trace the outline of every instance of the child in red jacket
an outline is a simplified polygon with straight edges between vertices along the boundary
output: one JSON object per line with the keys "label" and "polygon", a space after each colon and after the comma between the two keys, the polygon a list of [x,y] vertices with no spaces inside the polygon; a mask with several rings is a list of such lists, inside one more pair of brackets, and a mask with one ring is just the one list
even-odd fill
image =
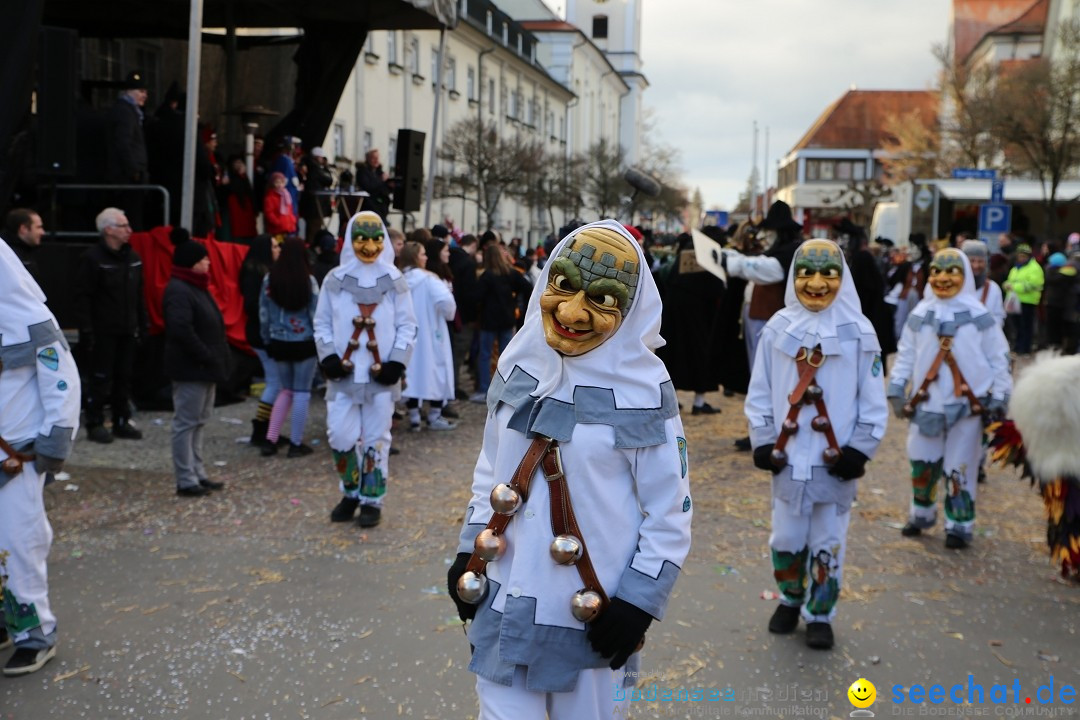
{"label": "child in red jacket", "polygon": [[263,208],[265,220],[265,233],[272,235],[295,235],[297,228],[297,219],[291,196],[286,187],[286,178],[281,172],[271,173],[270,180],[271,186],[265,194]]}

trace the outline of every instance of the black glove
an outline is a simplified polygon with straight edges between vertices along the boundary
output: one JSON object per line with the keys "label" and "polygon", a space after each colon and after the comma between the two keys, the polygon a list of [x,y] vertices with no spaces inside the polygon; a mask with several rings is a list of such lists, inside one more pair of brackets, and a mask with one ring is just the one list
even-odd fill
{"label": "black glove", "polygon": [[613,671],[625,665],[628,659],[635,651],[653,619],[648,613],[617,597],[613,597],[609,606],[589,626],[588,637],[593,649],[605,658],[611,658],[609,665]]}
{"label": "black glove", "polygon": [[458,614],[462,621],[470,620],[474,618],[477,610],[477,605],[464,602],[458,597],[456,586],[459,578],[465,573],[468,562],[471,557],[470,553],[461,552],[457,554],[455,561],[450,568],[448,572],[448,590],[451,598],[457,607]]}
{"label": "black glove", "polygon": [[348,373],[343,366],[340,356],[336,354],[332,354],[320,361],[319,365],[327,379],[334,380],[341,379],[347,377]]}
{"label": "black glove", "polygon": [[841,480],[850,480],[864,476],[865,464],[869,461],[868,457],[859,451],[849,446],[846,446],[841,449],[840,459],[832,466],[830,472]]}
{"label": "black glove", "polygon": [[753,451],[753,459],[755,467],[764,470],[769,470],[774,475],[780,472],[780,468],[775,467],[772,463],[771,458],[771,453],[774,448],[774,444],[761,445]]}
{"label": "black glove", "polygon": [[389,361],[382,364],[380,371],[372,378],[374,381],[384,385],[392,385],[399,381],[404,373],[405,367],[402,363],[394,361]]}

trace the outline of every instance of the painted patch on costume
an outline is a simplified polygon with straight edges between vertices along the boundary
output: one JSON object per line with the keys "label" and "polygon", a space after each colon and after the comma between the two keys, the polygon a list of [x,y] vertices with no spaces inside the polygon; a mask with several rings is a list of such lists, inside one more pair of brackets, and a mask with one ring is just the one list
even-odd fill
{"label": "painted patch on costume", "polygon": [[336,470],[340,478],[342,491],[349,496],[354,497],[358,491],[359,485],[359,471],[356,454],[355,450],[343,451],[333,450],[333,456]]}
{"label": "painted patch on costume", "polygon": [[689,511],[691,508],[691,501],[688,495],[684,499],[682,506],[682,510],[684,513]]}
{"label": "painted patch on costume", "polygon": [[913,494],[913,500],[916,505],[922,507],[933,507],[935,503],[937,484],[942,474],[943,460],[928,462],[917,460],[911,460],[911,467]]}
{"label": "painted patch on costume", "polygon": [[685,479],[688,469],[687,446],[686,438],[677,437],[677,444],[680,456],[681,466],[681,477]]}
{"label": "painted patch on costume", "polygon": [[57,384],[57,388],[61,391],[65,391],[68,389],[68,385],[65,380],[60,380]]}
{"label": "painted patch on costume", "polygon": [[5,623],[9,636],[13,636],[27,632],[42,625],[34,603],[20,603],[8,588],[3,589],[3,614]]}
{"label": "painted patch on costume", "polygon": [[801,603],[805,590],[807,578],[806,571],[806,566],[809,549],[805,548],[795,553],[783,551],[771,550],[774,569],[774,577],[781,592],[789,601]]}
{"label": "painted patch on costume", "polygon": [[975,502],[966,488],[964,477],[967,466],[961,466],[960,470],[954,470],[949,473],[946,480],[947,495],[944,502],[946,518],[954,522],[972,522],[975,518]]}
{"label": "painted patch on costume", "polygon": [[838,545],[832,552],[822,548],[810,559],[810,595],[807,605],[807,611],[816,616],[828,615],[835,606],[839,596],[839,582],[836,576],[839,564],[836,558],[839,551]]}
{"label": "painted patch on costume", "polygon": [[50,347],[44,349],[38,353],[37,358],[44,366],[50,370],[54,371],[58,370],[59,364],[59,357],[57,352],[54,348]]}
{"label": "painted patch on costume", "polygon": [[386,492],[385,484],[386,480],[378,461],[379,455],[374,447],[367,447],[364,453],[360,479],[360,496],[370,498],[381,498]]}
{"label": "painted patch on costume", "polygon": [[881,374],[883,365],[881,355],[875,355],[872,365],[872,374],[875,378]]}

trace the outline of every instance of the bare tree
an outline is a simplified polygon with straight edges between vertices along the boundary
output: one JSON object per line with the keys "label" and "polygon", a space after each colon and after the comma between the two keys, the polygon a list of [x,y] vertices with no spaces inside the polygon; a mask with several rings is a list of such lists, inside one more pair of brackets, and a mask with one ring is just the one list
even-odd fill
{"label": "bare tree", "polygon": [[888,136],[884,142],[884,148],[889,153],[879,159],[884,169],[884,183],[892,185],[921,178],[947,177],[953,167],[957,166],[956,162],[942,146],[942,130],[937,119],[924,118],[920,110],[916,109],[886,118],[885,127]]}
{"label": "bare tree", "polygon": [[849,215],[855,224],[869,228],[872,219],[875,206],[891,194],[891,189],[881,181],[876,179],[859,181],[850,181],[846,187],[835,194],[822,198],[822,203],[837,209],[842,214]]}
{"label": "bare tree", "polygon": [[611,217],[612,213],[618,210],[622,197],[628,193],[628,185],[622,177],[624,162],[624,152],[620,145],[611,143],[602,138],[587,150],[584,160],[583,173],[583,190],[591,202],[591,207],[600,218]]}

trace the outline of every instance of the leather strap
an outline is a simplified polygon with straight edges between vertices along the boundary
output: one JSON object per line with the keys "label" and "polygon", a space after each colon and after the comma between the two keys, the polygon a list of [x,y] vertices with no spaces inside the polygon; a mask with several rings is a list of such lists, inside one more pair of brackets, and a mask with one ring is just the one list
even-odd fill
{"label": "leather strap", "polygon": [[591,561],[585,539],[576,519],[566,478],[562,468],[556,441],[552,441],[552,450],[545,455],[542,464],[548,484],[550,503],[551,525],[554,536],[569,534],[581,541],[582,551],[581,556],[575,564],[583,583],[584,588],[595,592],[600,596],[602,610],[607,608],[610,601],[598,579]]}
{"label": "leather strap", "polygon": [[[536,436],[524,455],[516,469],[509,484],[511,488],[518,492],[523,503],[527,500],[530,483],[535,471],[550,451],[555,441],[542,436]],[[494,513],[486,527],[498,535],[502,535],[513,516]],[[487,562],[480,559],[474,551],[465,569],[480,574],[486,569]]]}
{"label": "leather strap", "polygon": [[909,405],[913,408],[929,397],[929,386],[937,378],[943,361],[948,367],[952,375],[954,397],[967,397],[973,414],[981,414],[983,409],[981,403],[974,394],[964,377],[951,351],[952,336],[939,336],[939,350],[918,390],[912,395]]}
{"label": "leather strap", "polygon": [[774,447],[775,451],[783,451],[791,435],[783,430],[788,421],[796,421],[801,409],[803,400],[806,390],[813,381],[817,371],[823,364],[826,359],[818,345],[812,351],[807,348],[800,349],[795,361],[800,368],[799,373],[799,379],[793,392],[788,396],[790,407]]}
{"label": "leather strap", "polygon": [[987,300],[989,287],[992,281],[988,278],[983,282],[984,283],[981,295],[981,301],[984,306]]}
{"label": "leather strap", "polygon": [[34,460],[37,456],[32,453],[23,453],[15,450],[7,441],[0,437],[0,448],[9,456],[0,463],[0,470],[12,477],[19,475],[22,471],[22,467],[24,463]]}
{"label": "leather strap", "polygon": [[[358,347],[359,337],[365,328],[368,333],[368,339],[374,342],[376,339],[374,332],[374,325],[355,326],[348,345],[342,358],[343,362],[349,360],[355,348]],[[371,316],[377,306],[377,304],[358,304],[360,316],[366,319],[371,317]],[[373,358],[373,363],[381,363],[380,357],[377,345],[374,345],[371,350]]]}

